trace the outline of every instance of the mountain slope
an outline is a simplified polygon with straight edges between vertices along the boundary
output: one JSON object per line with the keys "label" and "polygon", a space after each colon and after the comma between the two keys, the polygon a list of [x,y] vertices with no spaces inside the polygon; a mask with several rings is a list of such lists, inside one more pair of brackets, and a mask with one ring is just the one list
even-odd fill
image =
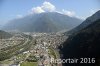
{"label": "mountain slope", "polygon": [[8,33],[1,30],[0,31],[0,39],[6,39],[12,37],[12,35]]}
{"label": "mountain slope", "polygon": [[[37,20],[34,24],[34,28],[35,26],[34,31],[37,32],[54,32],[59,31],[59,28],[54,24],[52,20],[51,20],[45,16],[42,18],[42,17]],[[40,20],[41,20],[41,21],[40,22]]]}
{"label": "mountain slope", "polygon": [[82,29],[83,29],[92,23],[99,19],[100,19],[100,10],[98,11],[94,14],[86,19],[85,21],[75,28],[69,31],[68,33],[73,34],[71,33],[75,33],[81,30]]}
{"label": "mountain slope", "polygon": [[77,33],[73,35],[70,36],[63,45],[64,46],[59,48],[61,48],[61,53],[62,51],[63,57],[64,59],[69,58],[96,58],[95,61],[96,59],[96,64],[88,64],[90,63],[84,64],[65,64],[65,66],[69,65],[72,66],[100,66],[97,64],[100,64],[100,50],[99,52],[100,48],[100,19],[96,21],[91,24],[85,28],[81,30]]}
{"label": "mountain slope", "polygon": [[70,17],[66,15],[61,14],[56,12],[48,12],[44,13],[37,14],[31,15],[29,15],[25,17],[18,19],[13,20],[9,22],[9,23],[5,25],[3,29],[8,30],[17,30],[27,32],[55,32],[60,31],[64,29],[69,30],[80,24],[82,21],[82,20],[72,17]]}

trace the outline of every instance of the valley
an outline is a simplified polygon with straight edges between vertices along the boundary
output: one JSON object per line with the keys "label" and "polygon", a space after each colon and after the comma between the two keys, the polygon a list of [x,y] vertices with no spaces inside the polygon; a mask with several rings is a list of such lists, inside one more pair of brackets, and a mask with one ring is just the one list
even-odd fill
{"label": "valley", "polygon": [[100,66],[100,4],[99,6],[100,2],[99,0],[0,0],[0,47],[0,66]]}
{"label": "valley", "polygon": [[68,37],[66,36],[62,33],[37,33],[27,32],[23,32],[25,33],[14,33],[12,37],[8,39],[0,39],[0,66],[15,66],[13,65],[18,66],[39,66],[44,65],[53,66],[51,65],[55,66],[59,66],[58,65],[57,63],[52,63],[49,61],[53,58],[57,59],[61,57],[60,56],[58,46],[60,46]]}
{"label": "valley", "polygon": [[[8,28],[9,26],[10,31],[7,32],[0,30],[0,66],[74,66],[100,66],[100,44],[100,19],[99,14],[100,16],[100,11],[97,12],[85,20],[79,25],[72,29],[71,26],[72,25],[71,23],[73,18],[57,13],[53,12],[52,13],[48,12],[49,13],[44,13],[28,16],[27,15],[28,19],[25,19],[26,17],[19,19],[15,20],[10,23],[5,27]],[[64,59],[68,59],[71,60],[68,58],[78,58],[76,59],[83,58],[90,58],[88,59],[94,58],[95,63],[87,63],[79,64],[80,60],[75,64],[68,63],[64,63],[60,62]],[[56,16],[62,17],[62,16],[64,17],[59,20],[57,21],[52,17],[56,14]],[[61,28],[64,27],[61,22],[63,22],[64,25],[68,27],[68,25],[71,27],[68,28]],[[58,26],[57,22],[60,21]],[[65,21],[63,18],[66,18]],[[66,24],[64,23],[66,20]],[[78,20],[79,22],[81,21],[79,20]],[[75,18],[74,19],[77,21]],[[33,20],[36,19],[35,21]],[[69,28],[71,29],[70,31]],[[48,14],[48,18],[47,16]],[[37,19],[36,17],[37,15]],[[75,25],[74,23],[73,25]],[[96,18],[98,19],[95,19]],[[62,27],[59,27],[60,26]],[[59,29],[60,28],[62,29]],[[24,30],[26,31],[23,31]],[[59,60],[56,60],[57,59]]]}

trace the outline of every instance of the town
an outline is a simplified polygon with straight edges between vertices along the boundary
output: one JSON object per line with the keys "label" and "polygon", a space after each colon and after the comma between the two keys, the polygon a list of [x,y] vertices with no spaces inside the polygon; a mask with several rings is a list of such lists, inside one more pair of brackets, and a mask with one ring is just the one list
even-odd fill
{"label": "town", "polygon": [[61,58],[60,57],[59,50],[58,51],[58,46],[62,44],[68,37],[66,36],[62,33],[15,33],[14,36],[8,39],[0,39],[0,66],[62,66],[62,64],[56,63],[51,63],[50,61],[52,58],[57,59]]}

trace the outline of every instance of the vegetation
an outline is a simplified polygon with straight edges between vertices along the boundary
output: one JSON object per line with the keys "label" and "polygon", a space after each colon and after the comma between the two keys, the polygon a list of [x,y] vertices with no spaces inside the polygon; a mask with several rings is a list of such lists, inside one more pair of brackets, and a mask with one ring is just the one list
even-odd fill
{"label": "vegetation", "polygon": [[20,66],[38,66],[37,62],[24,62],[20,64],[22,65]]}
{"label": "vegetation", "polygon": [[29,56],[26,60],[26,61],[31,62],[37,62],[37,58],[34,56]]}
{"label": "vegetation", "polygon": [[0,61],[2,61],[6,59],[8,59],[14,56],[15,55],[17,55],[23,52],[28,50],[28,48],[29,50],[32,44],[31,42],[32,40],[31,36],[27,43],[24,42],[26,41],[22,41],[20,44],[12,46],[7,47],[0,50]]}
{"label": "vegetation", "polygon": [[[100,60],[100,50],[99,52],[100,48],[100,19],[96,21],[91,24],[85,28],[81,30],[77,33],[75,35],[71,35],[65,43],[64,44],[62,49],[61,47],[62,55],[63,53],[63,58],[82,58],[80,57],[85,58],[83,57],[88,58],[86,57],[93,58],[97,58],[95,59],[97,63],[98,60]],[[94,64],[80,65],[77,64],[77,66],[95,66]],[[69,64],[64,65],[66,66]],[[99,66],[99,65],[95,65],[97,66]]]}
{"label": "vegetation", "polygon": [[6,39],[12,37],[12,35],[6,32],[0,30],[0,39]]}
{"label": "vegetation", "polygon": [[48,54],[52,55],[56,60],[57,57],[55,52],[56,51],[51,48],[49,48],[49,52],[51,53]]}

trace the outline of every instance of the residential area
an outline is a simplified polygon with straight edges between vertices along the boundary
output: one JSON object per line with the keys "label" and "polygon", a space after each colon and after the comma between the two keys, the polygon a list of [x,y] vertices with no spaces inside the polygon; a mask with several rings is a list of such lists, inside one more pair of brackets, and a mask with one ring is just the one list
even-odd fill
{"label": "residential area", "polygon": [[[51,59],[59,59],[60,57],[59,50],[57,49],[59,45],[63,43],[67,38],[68,37],[63,34],[53,33],[23,33],[26,35],[20,34],[16,34],[12,37],[9,39],[0,39],[0,46],[3,46],[0,49],[1,53],[0,51],[0,56],[3,55],[5,56],[0,57],[0,66],[62,66],[62,64],[53,63],[52,64]],[[11,51],[11,55],[10,53]],[[29,36],[26,36],[27,35]]]}

